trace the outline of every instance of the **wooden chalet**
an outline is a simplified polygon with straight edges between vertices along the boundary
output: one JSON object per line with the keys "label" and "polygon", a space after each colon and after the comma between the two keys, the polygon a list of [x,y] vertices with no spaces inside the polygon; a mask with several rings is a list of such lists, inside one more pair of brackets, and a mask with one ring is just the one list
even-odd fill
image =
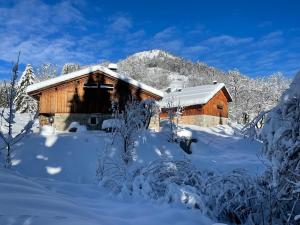
{"label": "wooden chalet", "polygon": [[87,126],[88,129],[101,129],[103,120],[111,118],[112,112],[112,102],[117,102],[121,109],[131,97],[139,100],[152,99],[159,101],[163,96],[163,92],[135,80],[124,75],[118,73],[114,67],[110,69],[99,65],[95,65],[72,73],[67,74],[38,83],[29,86],[27,90],[28,94],[38,101],[38,105],[40,126],[47,124],[51,124],[58,130],[66,130],[73,121]]}
{"label": "wooden chalet", "polygon": [[179,111],[178,107],[184,108],[180,114],[179,119],[179,123],[184,124],[188,124],[202,126],[214,126],[220,124],[226,124],[228,119],[228,103],[233,101],[228,91],[223,83],[215,83],[211,85],[205,85],[187,88],[180,89],[176,91],[166,94],[163,99],[161,103],[162,113],[161,111],[160,118],[165,120],[168,116],[168,110]]}

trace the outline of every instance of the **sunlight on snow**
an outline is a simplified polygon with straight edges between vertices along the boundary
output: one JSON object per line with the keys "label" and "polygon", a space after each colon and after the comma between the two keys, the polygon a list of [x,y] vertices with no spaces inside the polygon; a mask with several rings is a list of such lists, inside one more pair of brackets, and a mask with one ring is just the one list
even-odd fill
{"label": "sunlight on snow", "polygon": [[48,159],[49,158],[42,155],[37,155],[36,158],[39,159],[47,161]]}
{"label": "sunlight on snow", "polygon": [[55,175],[61,172],[62,170],[62,168],[60,167],[52,167],[46,166],[47,173],[51,175]]}
{"label": "sunlight on snow", "polygon": [[58,139],[56,135],[52,135],[54,136],[45,136],[46,140],[45,141],[45,146],[47,147],[51,147],[56,143],[57,139]]}
{"label": "sunlight on snow", "polygon": [[16,159],[12,159],[11,164],[12,162],[12,166],[15,166],[21,163],[21,160]]}
{"label": "sunlight on snow", "polygon": [[161,151],[157,148],[156,147],[155,152],[158,154],[156,155],[162,156],[162,155]]}

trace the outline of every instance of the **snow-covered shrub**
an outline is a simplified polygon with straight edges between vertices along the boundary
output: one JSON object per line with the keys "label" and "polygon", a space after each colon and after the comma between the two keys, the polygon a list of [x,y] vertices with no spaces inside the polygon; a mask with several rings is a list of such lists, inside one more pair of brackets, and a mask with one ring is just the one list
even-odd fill
{"label": "snow-covered shrub", "polygon": [[110,157],[106,156],[98,157],[97,162],[96,178],[101,186],[105,187],[106,188],[116,194],[119,194],[124,187],[124,186],[127,182],[127,177],[126,165],[125,165],[117,160],[115,160]]}
{"label": "snow-covered shrub", "polygon": [[[261,195],[261,199],[267,199],[262,203],[268,206],[265,212],[266,221],[270,224],[297,224],[297,222],[293,221],[293,217],[297,217],[300,212],[300,204],[299,200],[300,194],[299,186],[300,176],[300,92],[300,71],[291,84],[289,89],[285,91],[280,100],[279,104],[271,110],[261,113],[244,128],[244,132],[251,137],[258,138],[263,142],[264,146],[261,154],[266,157],[267,170],[264,175],[260,178],[259,189]],[[263,117],[265,117],[263,126],[260,130],[258,126]]]}
{"label": "snow-covered shrub", "polygon": [[160,160],[154,161],[147,165],[138,167],[128,167],[117,162],[116,160],[109,157],[101,157],[98,173],[100,178],[100,183],[116,194],[130,196],[134,198],[140,198],[172,204],[180,205],[192,209],[196,209],[213,219],[222,222],[234,224],[243,224],[247,225],[267,223],[269,221],[270,211],[273,210],[270,206],[275,207],[272,200],[274,192],[270,192],[267,188],[268,183],[262,178],[257,179],[247,174],[247,172],[242,170],[237,170],[224,174],[206,171],[199,171],[189,160]]}
{"label": "snow-covered shrub", "polygon": [[72,122],[69,126],[67,130],[71,132],[85,132],[87,129],[85,125],[80,125],[80,123],[73,121],[75,122]]}
{"label": "snow-covered shrub", "polygon": [[131,173],[131,178],[127,182],[125,188],[126,189],[125,193],[129,193],[130,195],[169,203],[182,204],[190,208],[194,208],[202,210],[206,210],[200,196],[199,191],[201,188],[201,173],[188,161],[184,160],[180,161],[164,160],[158,160],[153,162],[152,162],[147,166],[140,168]]}
{"label": "snow-covered shrub", "polygon": [[[206,205],[208,208],[208,212],[209,216],[218,219],[219,221],[228,222],[236,224],[245,224],[249,221],[257,220],[257,215],[260,210],[260,192],[258,188],[257,181],[249,175],[243,170],[235,170],[225,175],[220,175],[209,173],[205,182],[202,186],[202,196],[204,197]],[[261,217],[260,213],[258,216]]]}
{"label": "snow-covered shrub", "polygon": [[55,133],[55,127],[49,125],[45,125],[41,127],[40,135],[41,134],[43,136],[54,135]]}
{"label": "snow-covered shrub", "polygon": [[[282,224],[288,223],[293,224],[292,217],[300,213],[299,193],[300,171],[300,72],[298,72],[290,86],[290,88],[283,94],[279,103],[275,108],[271,110],[266,119],[265,125],[264,125],[260,134],[260,137],[264,144],[263,153],[269,161],[269,170],[266,174],[266,177],[269,181],[269,188],[275,192],[276,203],[274,201],[274,209],[272,215],[275,219],[279,219]],[[283,213],[281,209],[285,211]]]}
{"label": "snow-covered shrub", "polygon": [[120,126],[121,122],[120,120],[116,119],[106,119],[108,120],[104,120],[101,127],[102,130],[110,131],[114,131],[116,128]]}

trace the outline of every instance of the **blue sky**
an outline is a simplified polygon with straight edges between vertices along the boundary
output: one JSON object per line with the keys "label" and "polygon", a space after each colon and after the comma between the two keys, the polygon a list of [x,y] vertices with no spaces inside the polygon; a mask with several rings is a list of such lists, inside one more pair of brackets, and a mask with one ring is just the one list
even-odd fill
{"label": "blue sky", "polygon": [[238,68],[241,72],[251,76],[266,75],[279,71],[290,76],[294,75],[300,68],[300,0],[270,1],[257,0],[221,1],[212,0],[202,1],[192,0],[176,1],[163,0],[117,1],[84,1],[80,0],[70,1],[52,1],[32,0],[20,1],[0,0],[0,79],[9,78],[11,63],[16,58],[17,52],[21,50],[21,69],[27,64],[38,65],[45,62],[50,62],[60,66],[67,62],[76,62],[82,65],[96,63],[106,59],[116,61],[138,51],[153,49],[162,49],[194,61],[201,61],[224,70]]}

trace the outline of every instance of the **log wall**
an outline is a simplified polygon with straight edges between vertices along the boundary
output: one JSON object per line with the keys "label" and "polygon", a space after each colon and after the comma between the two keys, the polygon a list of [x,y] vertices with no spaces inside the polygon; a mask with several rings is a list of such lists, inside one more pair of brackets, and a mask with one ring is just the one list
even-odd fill
{"label": "log wall", "polygon": [[[39,113],[42,114],[69,113],[111,113],[111,105],[112,101],[118,102],[121,109],[131,97],[141,100],[152,98],[159,101],[161,97],[152,94],[144,90],[131,85],[121,80],[118,80],[105,74],[99,72],[83,76],[83,77],[68,81],[35,93],[32,95],[39,101]],[[84,87],[85,84],[92,85],[98,85],[99,83],[111,85],[113,86],[113,90],[98,88],[88,88]]]}

